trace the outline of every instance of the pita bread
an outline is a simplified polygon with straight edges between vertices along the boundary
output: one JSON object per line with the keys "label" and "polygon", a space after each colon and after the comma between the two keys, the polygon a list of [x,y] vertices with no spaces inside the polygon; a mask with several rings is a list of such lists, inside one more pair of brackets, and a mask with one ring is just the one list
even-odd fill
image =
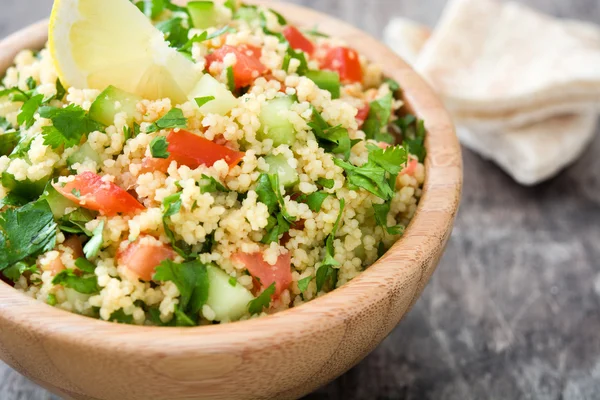
{"label": "pita bread", "polygon": [[533,185],[550,178],[575,161],[595,136],[597,119],[597,113],[556,117],[527,127],[505,131],[500,133],[492,130],[484,131],[475,131],[465,126],[458,126],[457,131],[462,143],[467,147],[479,153],[484,157],[493,160],[518,182],[524,185]]}
{"label": "pita bread", "polygon": [[410,65],[414,65],[418,58],[424,45],[428,41],[431,36],[431,30],[427,27],[411,20],[403,18],[394,18],[387,26],[384,31],[384,39],[387,44]]}
{"label": "pita bread", "polygon": [[558,113],[572,112],[576,108],[584,106],[600,106],[600,29],[592,25],[573,21],[566,22],[544,15],[517,3],[499,3],[492,0],[451,0],[440,22],[419,58],[416,67],[432,84],[444,99],[451,112],[460,120],[502,121],[512,127],[545,119]]}

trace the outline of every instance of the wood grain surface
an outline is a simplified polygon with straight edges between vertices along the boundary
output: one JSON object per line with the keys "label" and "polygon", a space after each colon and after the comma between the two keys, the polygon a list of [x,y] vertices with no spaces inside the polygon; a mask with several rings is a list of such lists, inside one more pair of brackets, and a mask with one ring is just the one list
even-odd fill
{"label": "wood grain surface", "polygon": [[[403,323],[363,362],[333,383],[307,397],[312,399],[495,399],[591,400],[600,398],[600,227],[600,140],[599,136],[578,161],[554,180],[533,188],[521,188],[494,165],[465,150],[465,186],[462,208],[446,255],[423,296]],[[295,1],[340,17],[378,36],[390,17],[400,14],[433,25],[443,8],[444,0],[299,0]],[[2,36],[46,14],[51,5],[49,0],[2,0],[0,31]],[[600,3],[596,0],[527,0],[529,4],[555,15],[600,23]],[[0,400],[29,400],[56,399],[7,367],[0,365]]]}

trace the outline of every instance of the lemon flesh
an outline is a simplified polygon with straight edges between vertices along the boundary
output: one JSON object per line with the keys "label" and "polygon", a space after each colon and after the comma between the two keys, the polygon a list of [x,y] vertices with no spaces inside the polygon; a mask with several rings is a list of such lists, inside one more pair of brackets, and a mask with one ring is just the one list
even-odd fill
{"label": "lemon flesh", "polygon": [[162,33],[152,25],[151,21],[129,0],[55,0],[49,27],[49,48],[62,83],[71,87],[103,90],[112,85],[120,89],[151,100],[169,98],[177,104],[187,102],[187,96],[202,76],[194,63],[168,45]]}

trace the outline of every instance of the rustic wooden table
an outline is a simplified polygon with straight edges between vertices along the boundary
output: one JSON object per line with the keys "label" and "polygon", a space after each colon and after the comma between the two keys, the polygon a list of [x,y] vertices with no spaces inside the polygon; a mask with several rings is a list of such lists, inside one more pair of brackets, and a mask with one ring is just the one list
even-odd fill
{"label": "rustic wooden table", "polygon": [[[555,179],[533,188],[524,188],[516,184],[495,166],[469,151],[465,151],[465,183],[464,198],[454,234],[444,259],[424,295],[401,325],[362,363],[330,385],[311,395],[306,399],[434,399],[479,400],[556,399],[575,400],[600,399],[600,177],[600,135],[575,164]],[[390,17],[401,15],[434,25],[447,0],[293,0],[342,18],[379,37]],[[51,6],[51,0],[2,0],[0,19],[0,37],[47,15]],[[542,10],[559,16],[600,22],[600,3],[596,0],[522,0]],[[0,400],[57,399],[0,362]]]}

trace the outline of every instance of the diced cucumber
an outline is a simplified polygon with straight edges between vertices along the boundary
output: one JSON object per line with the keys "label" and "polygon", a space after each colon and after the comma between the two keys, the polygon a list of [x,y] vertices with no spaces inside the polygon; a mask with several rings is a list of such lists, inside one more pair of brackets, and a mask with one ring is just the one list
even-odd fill
{"label": "diced cucumber", "polygon": [[67,208],[78,208],[78,205],[60,194],[56,190],[51,183],[48,183],[44,192],[40,199],[45,199],[48,203],[55,218],[55,219],[59,219],[66,215]]}
{"label": "diced cucumber", "polygon": [[192,91],[190,95],[190,100],[193,100],[197,98],[214,97],[214,100],[210,100],[200,107],[200,111],[204,114],[214,114],[225,115],[238,105],[238,99],[222,84],[209,74],[205,74],[200,80],[196,86]]}
{"label": "diced cucumber", "polygon": [[215,5],[212,1],[192,1],[187,4],[194,28],[199,29],[206,29],[218,25],[219,17],[218,11]]}
{"label": "diced cucumber", "polygon": [[44,178],[38,181],[34,182],[28,179],[23,181],[17,181],[13,175],[6,172],[3,172],[1,179],[2,184],[5,188],[9,189],[12,194],[29,201],[37,200],[42,194],[50,178]]}
{"label": "diced cucumber", "polygon": [[299,175],[296,169],[292,168],[289,164],[287,158],[283,155],[272,155],[265,157],[265,161],[266,161],[270,168],[269,173],[278,173],[280,181],[283,185],[287,188],[291,187],[295,185],[299,182]]}
{"label": "diced cucumber", "polygon": [[231,277],[218,267],[210,265],[208,268],[208,277],[210,282],[208,299],[206,304],[213,310],[216,316],[215,321],[235,321],[239,319],[247,313],[247,307],[249,302],[254,300],[254,296],[245,288],[238,283],[234,287],[230,282]]}
{"label": "diced cucumber", "polygon": [[262,108],[260,115],[261,128],[258,133],[258,140],[264,140],[269,139],[273,140],[274,147],[285,144],[291,146],[294,142],[296,138],[296,132],[293,125],[286,116],[285,112],[290,109],[294,102],[293,98],[289,96],[284,96],[268,101]]}
{"label": "diced cucumber", "polygon": [[94,161],[98,169],[102,161],[100,156],[91,146],[87,141],[74,153],[67,159],[67,163],[68,167],[72,167],[73,165],[78,163],[81,164],[85,163],[87,159],[88,160]]}
{"label": "diced cucumber", "polygon": [[246,21],[250,25],[256,24],[259,22],[260,16],[258,9],[255,7],[242,5],[236,12],[234,16],[234,19],[242,20]]}
{"label": "diced cucumber", "polygon": [[338,99],[340,96],[341,89],[340,77],[337,72],[324,70],[318,71],[308,71],[305,76],[310,79],[321,89],[329,91],[332,95],[332,99]]}
{"label": "diced cucumber", "polygon": [[110,86],[100,94],[91,106],[89,113],[90,118],[107,126],[114,125],[115,115],[124,111],[127,115],[127,121],[128,125],[131,125],[134,119],[137,105],[143,98],[124,91],[113,86]]}

